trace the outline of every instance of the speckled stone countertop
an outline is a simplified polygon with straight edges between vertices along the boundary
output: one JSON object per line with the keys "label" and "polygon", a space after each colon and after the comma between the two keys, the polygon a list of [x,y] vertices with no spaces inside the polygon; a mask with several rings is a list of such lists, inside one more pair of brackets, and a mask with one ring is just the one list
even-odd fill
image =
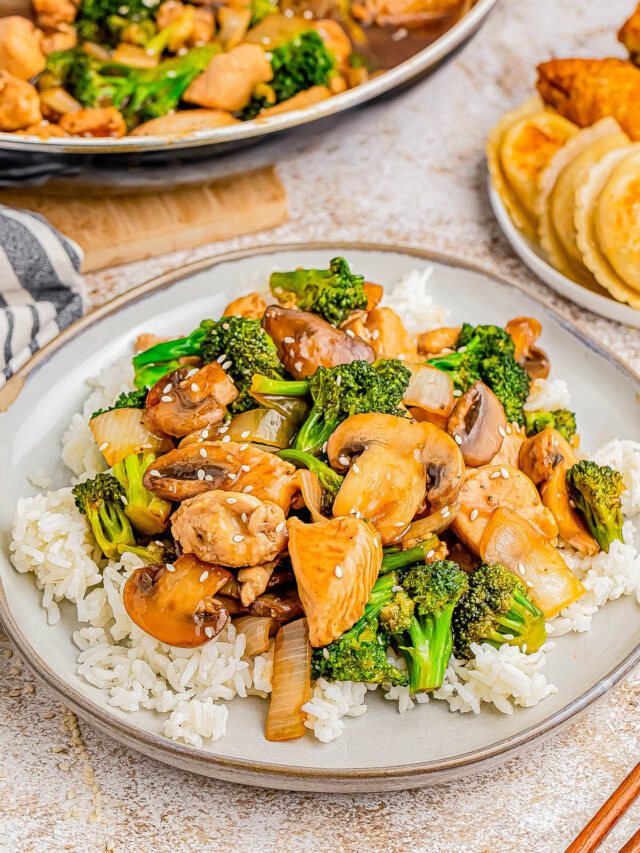
{"label": "speckled stone countertop", "polygon": [[[300,794],[239,787],[188,775],[144,758],[75,720],[32,676],[0,634],[0,849],[3,853],[124,851],[157,853],[204,850],[353,851],[428,851],[432,853],[560,853],[640,757],[640,671],[636,671],[604,700],[558,736],[496,770],[443,786],[392,794],[340,795]],[[568,304],[539,284],[515,259],[499,233],[486,200],[483,138],[501,112],[530,95],[536,63],[554,55],[621,55],[613,34],[631,10],[634,0],[503,0],[479,35],[438,74],[394,99],[356,112],[329,126],[294,135],[215,166],[235,170],[257,162],[277,161],[290,198],[290,221],[275,231],[159,258],[89,276],[92,304],[97,304],[151,276],[205,255],[258,244],[311,240],[358,240],[402,243],[455,254],[525,284],[566,308]],[[570,306],[573,317],[640,370],[640,334]],[[615,853],[640,825],[640,803],[630,810],[602,846],[602,853]]]}

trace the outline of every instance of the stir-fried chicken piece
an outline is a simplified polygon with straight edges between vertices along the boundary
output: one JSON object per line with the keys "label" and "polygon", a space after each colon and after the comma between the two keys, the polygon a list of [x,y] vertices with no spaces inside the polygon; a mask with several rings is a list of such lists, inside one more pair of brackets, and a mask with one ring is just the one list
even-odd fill
{"label": "stir-fried chicken piece", "polygon": [[63,116],[59,124],[63,130],[73,136],[120,138],[126,134],[126,126],[125,121],[121,113],[113,107],[91,108],[69,113]]}
{"label": "stir-fried chicken piece", "polygon": [[172,451],[156,460],[145,474],[144,481],[145,487],[167,500],[183,501],[212,490],[230,490],[247,493],[259,499],[277,504],[286,515],[299,488],[295,466],[249,443],[242,444],[218,441],[191,444]]}
{"label": "stir-fried chicken piece", "polygon": [[40,108],[40,101],[37,91],[34,86],[0,69],[0,131],[14,131],[23,129],[31,125],[38,124],[42,119]]}
{"label": "stir-fried chicken piece", "polygon": [[289,549],[301,600],[309,625],[310,643],[317,647],[327,645],[351,627],[363,614],[365,605],[380,570],[382,555],[380,539],[374,527],[366,521],[350,516],[307,525],[295,518],[289,522]]}
{"label": "stir-fried chicken piece", "polygon": [[132,131],[130,135],[139,136],[152,136],[156,135],[169,136],[184,136],[198,131],[212,129],[238,123],[228,111],[222,110],[193,109],[155,118],[141,124]]}
{"label": "stir-fried chicken piece", "polygon": [[77,45],[78,41],[77,33],[75,27],[70,24],[61,23],[55,31],[43,34],[41,41],[41,48],[43,53],[47,56],[52,53],[60,51],[73,49]]}
{"label": "stir-fried chicken piece", "polygon": [[556,108],[561,115],[582,127],[590,126],[603,117],[612,116],[633,140],[640,140],[640,70],[631,63],[614,58],[594,59],[571,58],[551,60],[538,66],[538,90],[545,101]]}
{"label": "stir-fried chicken piece", "polygon": [[200,429],[210,427],[221,421],[226,412],[226,406],[236,398],[238,392],[234,384],[216,361],[197,370],[184,367],[177,370],[160,379],[150,390],[146,402],[146,418],[152,428],[168,435],[183,436]]}
{"label": "stir-fried chicken piece", "polygon": [[242,604],[247,607],[253,603],[257,597],[266,591],[268,584],[276,566],[277,566],[279,561],[276,560],[251,567],[243,568],[238,572],[237,579],[240,585],[239,593]]}
{"label": "stir-fried chicken piece", "polygon": [[0,18],[0,68],[23,80],[28,80],[43,70],[45,66],[46,60],[41,48],[39,34],[31,21],[23,17],[15,15]]}
{"label": "stir-fried chicken piece", "polygon": [[56,30],[62,24],[70,24],[74,22],[77,14],[77,9],[79,2],[77,4],[69,0],[33,0],[33,4],[37,17],[37,21],[38,25],[46,30]]}
{"label": "stir-fried chicken piece", "polygon": [[275,559],[287,545],[287,535],[285,517],[281,508],[271,502],[264,502],[248,493],[214,490],[183,502],[172,518],[172,533],[185,553],[193,553],[201,560],[235,568],[259,565]]}
{"label": "stir-fried chicken piece", "polygon": [[69,135],[57,125],[48,122],[46,123],[40,123],[36,125],[31,125],[21,130],[15,132],[21,135],[30,136],[35,136],[41,139],[46,139],[54,137],[66,137]]}
{"label": "stir-fried chicken piece", "polygon": [[511,466],[515,468],[520,468],[519,460],[521,450],[526,438],[524,430],[515,423],[510,423],[505,429],[506,434],[499,450],[491,459],[489,465]]}
{"label": "stir-fried chicken piece", "polygon": [[215,55],[211,60],[205,71],[192,82],[184,94],[183,99],[187,102],[210,108],[224,109],[234,113],[246,106],[256,85],[270,81],[273,75],[272,69],[263,49],[257,45],[242,44],[228,52]]}
{"label": "stir-fried chicken piece", "polygon": [[418,354],[424,357],[431,357],[454,349],[460,334],[461,327],[440,327],[418,335],[417,345]]}
{"label": "stir-fried chicken piece", "polygon": [[374,23],[380,26],[396,26],[415,27],[429,23],[456,13],[460,7],[460,0],[357,0],[352,4],[351,11],[353,16],[367,23]]}
{"label": "stir-fried chicken piece", "polygon": [[190,4],[185,4],[178,0],[166,0],[158,8],[156,20],[159,31],[175,23],[178,19],[182,19],[182,25],[178,29],[175,39],[170,40],[168,47],[171,52],[175,52],[185,46],[192,46],[209,42],[213,37],[215,30],[215,22],[214,15],[211,9],[205,6],[196,8]]}
{"label": "stir-fried chicken piece", "polygon": [[239,316],[252,319],[262,319],[267,307],[266,303],[261,295],[256,292],[239,297],[228,304],[223,313],[223,316]]}
{"label": "stir-fried chicken piece", "polygon": [[405,328],[400,318],[391,308],[384,307],[374,309],[358,317],[350,318],[342,327],[348,329],[371,345],[378,358],[395,359],[410,361],[415,361],[417,357],[417,348],[415,339]]}

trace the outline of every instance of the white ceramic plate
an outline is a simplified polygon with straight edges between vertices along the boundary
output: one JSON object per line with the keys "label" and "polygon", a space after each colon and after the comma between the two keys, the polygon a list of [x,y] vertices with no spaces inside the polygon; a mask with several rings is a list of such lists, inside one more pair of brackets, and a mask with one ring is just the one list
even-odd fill
{"label": "white ceramic plate", "polygon": [[514,225],[499,195],[489,181],[488,189],[491,206],[503,233],[513,249],[520,258],[536,275],[557,292],[576,303],[604,317],[635,327],[640,329],[640,311],[617,301],[611,297],[600,295],[575,282],[555,269],[549,262],[546,253],[542,248],[525,237]]}
{"label": "white ceramic plate", "polygon": [[76,676],[73,607],[62,607],[61,622],[49,628],[32,575],[19,575],[9,563],[8,552],[12,511],[18,496],[33,493],[26,475],[41,466],[54,476],[54,488],[68,483],[68,474],[59,458],[61,433],[86,396],[85,380],[118,357],[130,353],[133,340],[142,330],[171,335],[192,329],[205,316],[217,317],[230,299],[264,281],[271,270],[325,266],[331,257],[343,254],[364,277],[390,286],[402,275],[416,268],[434,267],[430,281],[435,303],[450,307],[453,321],[504,322],[516,315],[536,315],[543,324],[542,346],[547,350],[556,373],[570,381],[585,449],[596,446],[617,433],[640,441],[640,378],[561,316],[513,286],[451,260],[420,252],[376,246],[301,245],[238,253],[194,265],[146,284],[70,328],[23,371],[16,384],[27,378],[17,398],[0,420],[0,434],[4,450],[0,463],[4,497],[0,511],[3,547],[0,553],[0,616],[10,637],[33,670],[80,715],[119,740],[155,758],[189,770],[224,779],[265,786],[306,790],[350,791],[399,789],[449,779],[495,764],[552,732],[616,684],[640,659],[640,608],[631,597],[612,602],[595,617],[592,633],[563,637],[550,657],[546,674],[561,690],[531,709],[516,709],[511,717],[487,708],[480,716],[452,714],[445,703],[433,701],[399,717],[395,706],[376,693],[370,696],[369,711],[363,717],[346,721],[346,734],[327,746],[309,736],[290,743],[267,743],[263,734],[267,703],[257,698],[232,702],[227,737],[201,750],[173,743],[162,736],[162,716],[146,711],[130,714],[108,706],[104,694]]}

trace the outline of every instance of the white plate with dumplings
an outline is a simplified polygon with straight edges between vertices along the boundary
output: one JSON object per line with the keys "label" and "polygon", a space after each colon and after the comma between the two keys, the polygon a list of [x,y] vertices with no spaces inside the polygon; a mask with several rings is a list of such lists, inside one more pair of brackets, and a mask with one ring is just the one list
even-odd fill
{"label": "white plate with dumplings", "polygon": [[535,99],[504,115],[489,137],[487,148],[490,178],[489,187],[490,203],[503,233],[518,256],[534,273],[557,292],[585,308],[610,319],[640,328],[640,205],[640,145],[632,143],[612,118],[606,118],[585,129],[580,129]]}

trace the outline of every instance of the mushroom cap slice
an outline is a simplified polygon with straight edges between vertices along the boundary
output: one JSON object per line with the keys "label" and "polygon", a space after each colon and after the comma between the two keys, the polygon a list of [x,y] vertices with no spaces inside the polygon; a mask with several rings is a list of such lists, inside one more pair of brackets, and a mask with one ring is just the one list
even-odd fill
{"label": "mushroom cap slice", "polygon": [[379,572],[382,558],[380,539],[372,524],[350,516],[307,525],[295,517],[289,521],[289,550],[303,608],[308,620],[311,646],[318,647],[327,645],[353,626],[364,613],[364,608]]}
{"label": "mushroom cap slice", "polygon": [[447,432],[456,440],[464,459],[466,465],[477,467],[488,464],[499,451],[506,436],[507,419],[502,404],[488,387],[480,381],[475,381],[466,393],[459,397],[449,418]]}
{"label": "mushroom cap slice", "polygon": [[566,468],[560,463],[555,468],[550,478],[541,487],[541,495],[543,503],[551,512],[558,526],[559,534],[563,540],[582,554],[586,556],[593,556],[600,550],[596,541],[587,529],[577,512],[571,507],[566,483]]}
{"label": "mushroom cap slice", "polygon": [[333,511],[335,516],[357,513],[372,521],[385,543],[398,539],[427,497],[432,510],[437,511],[454,502],[464,478],[464,460],[454,440],[442,430],[428,422],[417,423],[405,418],[383,414],[359,414],[346,419],[329,438],[327,450],[331,467],[341,472],[350,468],[334,502]]}
{"label": "mushroom cap slice", "polygon": [[577,460],[574,450],[565,438],[555,429],[549,428],[526,439],[521,448],[519,456],[519,467],[532,481],[536,486],[552,478],[555,468],[560,467],[565,471],[574,465]]}
{"label": "mushroom cap slice", "polygon": [[192,555],[182,555],[170,569],[165,565],[149,565],[135,570],[125,584],[123,598],[127,613],[135,624],[160,642],[183,648],[193,648],[204,644],[221,632],[229,620],[229,614],[220,600],[215,598],[216,594],[233,575],[219,566],[203,562]]}
{"label": "mushroom cap slice", "polygon": [[537,489],[528,477],[516,468],[509,466],[490,465],[474,469],[468,469],[465,481],[458,496],[460,509],[452,525],[452,529],[465,545],[476,554],[480,554],[480,544],[486,525],[495,509],[505,506],[515,511],[532,525],[547,540],[555,543],[558,533],[558,527],[551,513],[543,504]]}
{"label": "mushroom cap slice", "polygon": [[279,357],[287,371],[293,375],[295,379],[303,379],[313,375],[319,366],[331,367],[359,360],[373,363],[376,357],[373,349],[361,339],[331,325],[317,315],[307,312],[271,305],[265,311],[262,321],[262,326],[276,344]]}
{"label": "mushroom cap slice", "polygon": [[550,363],[546,353],[534,345],[542,331],[542,326],[537,319],[529,317],[518,317],[509,321],[505,328],[512,338],[515,345],[515,351],[514,356],[516,360],[526,371],[531,379],[548,377],[550,370]]}

